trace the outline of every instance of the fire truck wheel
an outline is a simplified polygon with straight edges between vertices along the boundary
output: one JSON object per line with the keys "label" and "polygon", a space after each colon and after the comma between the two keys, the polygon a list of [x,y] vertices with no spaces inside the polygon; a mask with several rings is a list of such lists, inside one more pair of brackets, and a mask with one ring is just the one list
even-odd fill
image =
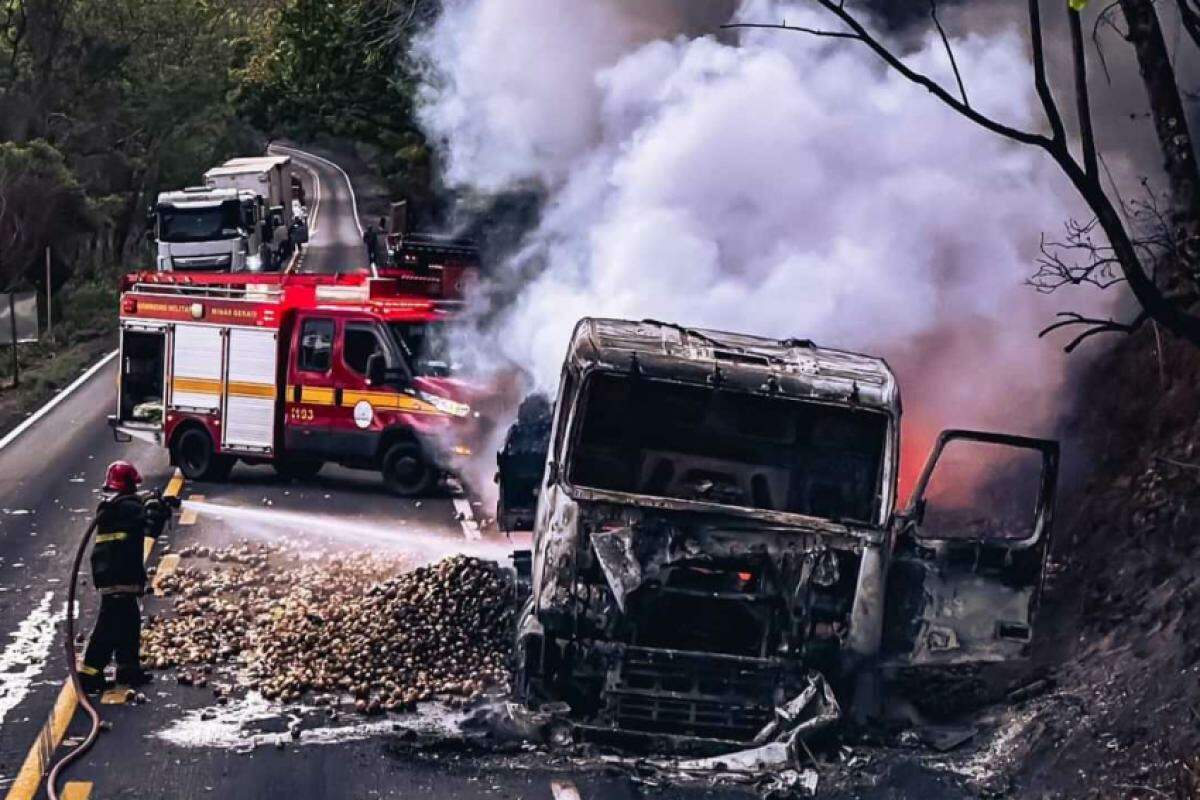
{"label": "fire truck wheel", "polygon": [[436,470],[426,459],[419,446],[411,442],[399,442],[388,448],[382,462],[382,475],[387,488],[393,493],[402,497],[423,496],[431,490],[436,480]]}
{"label": "fire truck wheel", "polygon": [[189,480],[202,481],[222,481],[228,478],[234,463],[234,459],[215,453],[212,439],[204,429],[197,427],[191,427],[181,433],[174,441],[172,447],[172,454],[174,462]]}
{"label": "fire truck wheel", "polygon": [[299,458],[294,456],[282,461],[276,461],[271,464],[278,475],[282,478],[289,480],[296,480],[303,481],[310,480],[316,476],[324,466],[324,462],[318,459]]}

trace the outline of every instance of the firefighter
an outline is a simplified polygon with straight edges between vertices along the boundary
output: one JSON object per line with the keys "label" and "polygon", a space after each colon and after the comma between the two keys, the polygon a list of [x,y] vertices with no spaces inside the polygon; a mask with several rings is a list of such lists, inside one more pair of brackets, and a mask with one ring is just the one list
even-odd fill
{"label": "firefighter", "polygon": [[387,218],[380,217],[377,225],[371,223],[363,233],[363,240],[366,245],[369,263],[376,267],[385,265],[386,251],[386,240]]}
{"label": "firefighter", "polygon": [[146,537],[155,538],[161,533],[170,513],[162,498],[156,494],[142,496],[137,493],[137,486],[142,479],[136,468],[127,461],[120,460],[108,465],[104,486],[107,495],[99,503],[95,537],[91,557],[93,583],[101,596],[100,611],[85,652],[79,676],[86,691],[101,691],[104,687],[104,669],[115,655],[117,683],[139,687],[150,682],[153,678],[140,667],[141,610],[138,598],[144,594],[147,577],[144,566],[144,544]]}

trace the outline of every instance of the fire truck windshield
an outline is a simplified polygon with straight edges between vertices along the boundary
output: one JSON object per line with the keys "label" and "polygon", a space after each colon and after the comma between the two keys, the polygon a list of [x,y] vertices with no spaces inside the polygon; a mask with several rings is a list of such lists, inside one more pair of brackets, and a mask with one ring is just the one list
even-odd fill
{"label": "fire truck windshield", "polygon": [[164,205],[159,207],[159,237],[160,241],[184,243],[237,238],[240,234],[239,227],[240,206],[235,199],[212,205],[187,207]]}
{"label": "fire truck windshield", "polygon": [[444,323],[391,323],[389,327],[394,338],[400,348],[413,375],[423,377],[448,377],[458,374],[463,367],[452,351],[451,338]]}

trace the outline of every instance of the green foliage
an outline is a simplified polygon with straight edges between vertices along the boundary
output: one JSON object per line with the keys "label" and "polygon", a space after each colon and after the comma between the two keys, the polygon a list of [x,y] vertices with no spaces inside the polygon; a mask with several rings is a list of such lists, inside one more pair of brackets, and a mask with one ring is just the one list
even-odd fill
{"label": "green foliage", "polygon": [[0,290],[17,285],[48,244],[56,240],[93,229],[96,223],[95,215],[84,192],[59,151],[44,141],[37,140],[24,144],[0,141]]}
{"label": "green foliage", "polygon": [[[195,183],[206,167],[237,150],[258,149],[260,142],[247,143],[246,126],[237,119],[230,99],[237,86],[238,75],[262,34],[261,5],[238,0],[0,0],[0,138],[19,142],[42,138],[60,151],[86,193],[97,200],[98,224],[86,249],[104,262],[116,262],[137,254],[145,204],[161,187]],[[52,242],[67,266],[85,259],[60,236]]]}
{"label": "green foliage", "polygon": [[247,69],[238,98],[240,111],[264,130],[287,128],[313,133],[324,132],[375,142],[380,129],[400,133],[411,131],[411,101],[402,60],[409,40],[396,29],[398,8],[380,0],[352,0],[334,3],[326,0],[291,0],[279,10],[270,45]]}
{"label": "green foliage", "polygon": [[288,0],[278,10],[269,38],[244,70],[235,101],[242,116],[264,131],[307,139],[324,134],[373,145],[382,153],[377,165],[394,196],[424,197],[431,189],[430,151],[413,118],[416,79],[408,55],[411,35],[436,12],[437,3],[427,0]]}

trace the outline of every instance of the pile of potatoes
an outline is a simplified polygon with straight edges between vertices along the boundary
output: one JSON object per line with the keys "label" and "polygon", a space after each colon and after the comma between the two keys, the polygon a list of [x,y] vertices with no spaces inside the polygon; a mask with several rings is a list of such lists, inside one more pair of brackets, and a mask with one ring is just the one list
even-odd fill
{"label": "pile of potatoes", "polygon": [[[404,710],[432,697],[471,698],[489,688],[508,690],[512,612],[511,586],[506,574],[495,563],[460,555],[407,571],[402,559],[371,554],[304,556],[273,546],[242,545],[231,548],[180,553],[186,559],[174,573],[162,576],[156,587],[173,600],[173,611],[150,616],[143,629],[143,662],[151,669],[176,669],[180,683],[204,686],[213,670],[228,671],[240,686],[259,691],[266,699],[332,705],[350,701],[362,713]],[[196,558],[208,559],[213,565],[201,565]]]}

